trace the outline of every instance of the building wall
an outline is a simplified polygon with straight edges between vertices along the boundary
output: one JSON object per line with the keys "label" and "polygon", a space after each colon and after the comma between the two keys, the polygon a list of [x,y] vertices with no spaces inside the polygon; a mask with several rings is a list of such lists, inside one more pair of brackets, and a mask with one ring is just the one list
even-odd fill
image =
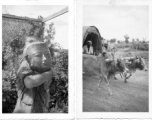
{"label": "building wall", "polygon": [[7,14],[6,17],[4,14],[2,17],[2,39],[4,44],[4,41],[8,41],[9,42],[13,40],[18,37],[19,38],[23,36],[24,35],[29,35],[30,30],[33,28],[33,25],[30,23],[31,19],[34,24],[39,24],[40,22],[41,21],[37,21],[29,18],[27,19],[28,18],[19,17],[15,16],[15,17],[10,15],[9,18]]}

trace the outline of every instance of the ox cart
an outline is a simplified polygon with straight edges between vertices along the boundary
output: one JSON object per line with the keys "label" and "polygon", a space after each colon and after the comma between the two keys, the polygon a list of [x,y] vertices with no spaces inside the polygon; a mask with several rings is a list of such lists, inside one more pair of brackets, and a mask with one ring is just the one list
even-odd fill
{"label": "ox cart", "polygon": [[112,94],[112,92],[109,86],[109,83],[108,78],[109,80],[111,76],[115,76],[116,73],[119,73],[127,71],[127,67],[126,69],[124,62],[120,60],[109,60],[106,55],[105,51],[103,51],[103,46],[102,41],[103,39],[100,34],[98,29],[94,26],[89,26],[91,27],[83,27],[83,46],[87,44],[87,42],[91,40],[93,48],[94,48],[94,52],[97,52],[101,54],[97,56],[94,54],[95,55],[91,55],[83,54],[83,75],[89,74],[90,75],[95,75],[99,77],[99,80],[98,89],[100,89],[100,83],[104,80],[107,86],[108,91],[111,96]]}

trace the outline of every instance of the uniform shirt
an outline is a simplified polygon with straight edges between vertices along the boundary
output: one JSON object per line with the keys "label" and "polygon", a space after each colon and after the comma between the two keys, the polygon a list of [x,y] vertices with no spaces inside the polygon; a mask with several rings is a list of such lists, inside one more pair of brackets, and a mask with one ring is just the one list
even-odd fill
{"label": "uniform shirt", "polygon": [[25,87],[24,81],[25,77],[31,75],[35,75],[35,73],[30,69],[29,64],[25,61],[23,61],[20,66],[20,67],[17,72],[17,84],[18,94],[18,98],[15,109],[14,108],[14,113],[43,113],[44,111],[45,92],[43,84],[40,85],[40,86],[29,89]]}

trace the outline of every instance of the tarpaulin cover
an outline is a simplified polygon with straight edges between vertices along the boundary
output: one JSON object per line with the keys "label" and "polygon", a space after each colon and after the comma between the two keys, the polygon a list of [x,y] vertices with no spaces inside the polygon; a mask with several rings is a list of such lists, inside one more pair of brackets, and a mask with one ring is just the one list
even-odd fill
{"label": "tarpaulin cover", "polygon": [[[95,56],[91,55],[83,54],[83,72],[85,72],[85,74],[94,75],[100,76],[102,74],[100,73],[106,71],[105,67],[106,63],[105,58],[106,60],[106,58],[100,55],[101,56]],[[101,68],[102,65],[102,70]]]}
{"label": "tarpaulin cover", "polygon": [[108,56],[106,55],[102,56],[104,55],[95,56],[86,54],[83,54],[83,72],[88,75],[95,75],[100,77],[102,75],[107,75],[108,79],[115,74],[116,71],[120,71],[121,69],[118,70],[118,68],[116,68],[117,64],[117,60],[111,60],[107,58]]}
{"label": "tarpaulin cover", "polygon": [[101,51],[102,49],[102,41],[103,39],[100,34],[98,29],[94,26],[84,26],[83,29],[83,46],[86,45],[87,41],[91,40],[92,42],[92,46],[93,44],[94,50],[96,50]]}
{"label": "tarpaulin cover", "polygon": [[101,63],[96,60],[96,56],[89,55],[85,54],[83,54],[83,72],[85,72],[85,74],[92,75],[98,75],[98,74],[100,71],[100,66],[99,68],[100,64]]}

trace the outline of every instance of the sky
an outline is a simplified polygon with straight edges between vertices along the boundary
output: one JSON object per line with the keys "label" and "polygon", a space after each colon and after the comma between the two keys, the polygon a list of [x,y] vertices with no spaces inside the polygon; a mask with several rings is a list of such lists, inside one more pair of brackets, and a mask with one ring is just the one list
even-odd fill
{"label": "sky", "polygon": [[[5,13],[9,13],[9,14],[18,16],[34,18],[38,18],[38,16],[42,16],[44,18],[49,16],[67,7],[68,6],[62,5],[22,5],[18,6],[10,5],[6,5],[1,7],[3,8],[2,11],[3,15]],[[62,15],[55,18],[46,22],[46,28],[49,24],[49,23],[53,22],[54,23],[55,31],[56,31],[53,42],[58,42],[64,49],[68,49],[68,12],[64,14],[62,14]]]}
{"label": "sky", "polygon": [[131,5],[116,5],[112,6],[104,5],[85,5],[87,6],[83,6],[83,26],[96,26],[99,30],[102,37],[109,40],[113,38],[115,38],[118,40],[125,40],[124,35],[126,35],[126,34],[130,37],[129,41],[132,41],[133,37],[134,39],[138,38],[142,41],[144,37],[148,42],[149,38],[149,15],[148,6],[138,5],[139,6]]}

